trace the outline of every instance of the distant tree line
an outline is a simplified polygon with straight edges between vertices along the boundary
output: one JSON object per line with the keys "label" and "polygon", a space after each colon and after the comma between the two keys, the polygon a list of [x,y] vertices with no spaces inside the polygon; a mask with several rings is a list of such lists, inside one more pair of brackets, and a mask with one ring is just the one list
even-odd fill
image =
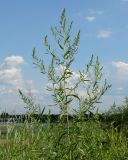
{"label": "distant tree line", "polygon": [[[113,123],[115,127],[124,125],[128,124],[128,97],[125,97],[124,104],[120,106],[117,106],[116,103],[113,104],[108,111],[100,114],[99,112],[97,115],[92,113],[93,112],[85,113],[84,116],[84,120],[86,121],[90,119],[91,118],[96,118],[100,121],[107,124]],[[44,114],[43,112],[39,114],[34,113],[32,114],[15,114],[10,114],[6,112],[3,112],[0,116],[0,122],[9,122],[24,123],[26,121],[31,123],[34,120],[39,121],[41,123],[46,123],[48,119],[49,120],[53,123],[58,122],[58,120],[60,116],[59,114]],[[69,115],[69,120],[77,119],[76,115]],[[67,117],[63,118],[66,122],[66,118]]]}

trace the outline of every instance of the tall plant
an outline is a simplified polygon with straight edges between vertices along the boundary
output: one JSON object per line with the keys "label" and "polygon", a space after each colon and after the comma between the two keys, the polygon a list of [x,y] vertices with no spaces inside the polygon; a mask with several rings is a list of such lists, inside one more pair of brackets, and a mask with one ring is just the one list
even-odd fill
{"label": "tall plant", "polygon": [[[52,48],[48,40],[48,36],[45,36],[44,40],[44,44],[46,48],[47,54],[51,56],[51,60],[48,66],[45,65],[43,59],[39,57],[36,53],[35,47],[33,50],[33,56],[34,64],[40,69],[41,73],[47,75],[48,81],[49,81],[51,85],[47,87],[48,91],[52,92],[54,103],[54,105],[58,106],[60,108],[61,116],[64,115],[68,115],[69,109],[71,105],[71,104],[74,100],[79,102],[79,107],[78,105],[79,110],[78,113],[82,113],[82,114],[93,109],[94,109],[94,104],[99,102],[99,101],[101,97],[111,85],[108,84],[106,80],[102,86],[100,85],[102,76],[102,68],[99,61],[98,56],[95,62],[93,56],[91,58],[84,71],[79,71],[79,75],[77,80],[72,86],[68,83],[73,79],[74,73],[71,67],[72,63],[74,62],[75,56],[78,51],[78,47],[80,38],[80,30],[79,30],[74,38],[74,40],[71,36],[71,34],[73,22],[70,22],[68,25],[65,13],[65,8],[62,12],[60,19],[59,27],[55,26],[56,27],[51,27],[52,34],[54,38],[58,48],[57,52]],[[79,94],[81,86],[81,85],[86,89],[84,91],[86,96],[82,97]],[[59,69],[59,74],[58,72]]]}

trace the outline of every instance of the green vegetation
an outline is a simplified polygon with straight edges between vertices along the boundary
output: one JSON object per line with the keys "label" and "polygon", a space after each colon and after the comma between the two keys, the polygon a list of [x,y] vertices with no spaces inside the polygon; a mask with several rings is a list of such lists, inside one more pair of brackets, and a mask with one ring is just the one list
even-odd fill
{"label": "green vegetation", "polygon": [[[41,73],[47,76],[50,86],[46,87],[53,97],[53,107],[59,107],[60,113],[56,122],[52,123],[50,112],[48,116],[44,116],[43,111],[39,116],[46,120],[44,124],[40,123],[39,119],[35,118],[34,114],[39,114],[40,112],[39,106],[34,103],[33,99],[24,95],[22,91],[19,91],[21,98],[25,103],[28,111],[28,115],[31,119],[31,124],[26,120],[22,125],[17,127],[16,122],[12,125],[7,125],[8,131],[6,135],[0,139],[0,154],[1,160],[50,160],[120,160],[124,160],[128,159],[128,149],[127,142],[128,142],[126,133],[119,126],[114,124],[115,119],[110,119],[114,113],[111,110],[105,114],[103,120],[99,117],[98,111],[94,111],[96,104],[99,103],[102,96],[111,86],[107,82],[102,80],[102,67],[97,56],[96,61],[92,55],[89,62],[84,70],[79,71],[77,80],[73,82],[74,72],[72,68],[72,64],[78,51],[78,47],[80,36],[80,32],[79,30],[74,39],[71,37],[72,33],[72,21],[68,26],[64,8],[61,15],[60,22],[60,27],[52,27],[51,30],[56,42],[58,48],[56,52],[52,48],[46,35],[44,42],[47,52],[49,58],[51,58],[49,66],[45,65],[43,60],[37,55],[35,48],[33,51],[33,56],[34,64],[40,69]],[[69,111],[75,103],[77,106],[73,118],[70,118]],[[123,113],[127,113],[127,107],[125,103],[125,107],[122,109]],[[85,91],[85,96],[80,96],[79,91]],[[85,120],[85,115],[90,113],[93,115],[86,119]],[[115,115],[119,115],[117,111]]]}

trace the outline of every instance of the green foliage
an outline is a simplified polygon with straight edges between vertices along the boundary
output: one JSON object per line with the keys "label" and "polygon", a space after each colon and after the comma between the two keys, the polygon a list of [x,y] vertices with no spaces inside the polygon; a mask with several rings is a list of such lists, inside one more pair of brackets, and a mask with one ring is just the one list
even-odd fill
{"label": "green foliage", "polygon": [[28,159],[33,160],[37,159],[42,160],[76,160],[74,159],[83,160],[87,159],[92,160],[109,160],[120,159],[124,160],[127,159],[128,155],[127,140],[125,136],[124,136],[122,132],[118,132],[111,124],[111,127],[104,129],[101,125],[101,123],[95,120],[90,119],[89,121],[85,122],[78,122],[74,121],[70,122],[70,144],[67,136],[67,128],[66,124],[59,123],[53,125],[48,123],[43,128],[41,123],[36,122],[31,125],[27,123],[15,130],[15,134],[8,135],[8,136],[4,141],[0,140],[0,152],[1,160],[11,160],[9,159],[18,160],[26,160]]}
{"label": "green foliage", "polygon": [[128,136],[128,102],[127,104],[128,97],[125,97],[124,102],[123,104],[118,106],[118,105],[115,104],[117,103],[114,103],[106,114],[106,122],[109,123],[111,122],[112,123],[119,129],[117,130],[122,130],[125,135]]}

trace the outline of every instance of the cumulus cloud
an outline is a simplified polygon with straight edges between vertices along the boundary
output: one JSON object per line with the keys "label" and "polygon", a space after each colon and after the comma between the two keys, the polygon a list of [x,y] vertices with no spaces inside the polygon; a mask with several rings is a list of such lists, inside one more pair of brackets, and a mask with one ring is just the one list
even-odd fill
{"label": "cumulus cloud", "polygon": [[24,78],[23,80],[22,70],[19,65],[24,63],[24,61],[23,57],[19,56],[15,56],[13,55],[14,56],[9,56],[5,58],[3,62],[0,66],[0,99],[2,107],[1,109],[3,110],[6,106],[7,108],[5,109],[9,112],[16,109],[16,107],[18,107],[17,110],[21,111],[20,110],[20,106],[23,106],[23,103],[21,103],[18,93],[18,91],[16,91],[20,88],[23,88],[24,84]]}
{"label": "cumulus cloud", "polygon": [[6,57],[5,60],[4,60],[6,65],[15,66],[21,64],[25,63],[24,62],[24,61],[23,57],[19,56],[9,56],[11,57]]}
{"label": "cumulus cloud", "polygon": [[[2,85],[0,89],[2,93],[12,93],[13,91],[23,87],[23,79],[22,72],[21,68],[18,67],[19,64],[23,64],[24,62],[24,61],[23,57],[19,56],[10,56],[5,58],[3,64],[0,65],[0,82]],[[3,88],[4,86],[4,90]]]}
{"label": "cumulus cloud", "polygon": [[115,62],[113,60],[112,64],[113,66],[117,68],[117,69],[122,71],[123,72],[128,72],[128,63],[123,62],[119,61]]}
{"label": "cumulus cloud", "polygon": [[24,61],[23,57],[19,56],[8,56],[10,57],[6,57],[4,60],[3,64],[0,65],[0,82],[2,85],[1,87],[4,87],[4,89],[2,88],[0,89],[5,92],[5,90],[9,90],[6,92],[9,92],[12,88],[15,89],[22,88],[23,86],[23,79],[22,72],[21,68],[18,67],[19,64],[23,64],[24,62]]}
{"label": "cumulus cloud", "polygon": [[35,98],[35,96],[39,95],[39,91],[36,89],[35,88],[32,80],[25,80],[25,78],[23,75],[22,67],[20,65],[24,64],[25,62],[24,58],[20,56],[16,56],[12,55],[14,56],[9,56],[4,59],[2,64],[0,66],[0,99],[2,107],[2,109],[6,107],[8,107],[7,110],[9,112],[13,110],[18,112],[23,111],[23,108],[24,104],[21,100],[18,93],[18,89],[21,89],[25,94],[30,95]]}
{"label": "cumulus cloud", "polygon": [[113,61],[112,63],[111,74],[112,87],[113,85],[112,89],[115,94],[117,93],[118,94],[126,96],[128,92],[128,84],[127,86],[128,78],[128,63],[120,61]]}
{"label": "cumulus cloud", "polygon": [[119,61],[115,62],[116,61],[112,62],[112,64],[116,70],[117,74],[117,78],[119,82],[120,79],[120,82],[125,83],[126,80],[127,82],[128,78],[128,63],[123,62]]}
{"label": "cumulus cloud", "polygon": [[112,33],[110,30],[100,30],[99,32],[98,30],[97,37],[97,38],[101,38],[106,39],[110,37]]}
{"label": "cumulus cloud", "polygon": [[90,22],[94,21],[96,18],[95,16],[86,16],[85,19]]}

